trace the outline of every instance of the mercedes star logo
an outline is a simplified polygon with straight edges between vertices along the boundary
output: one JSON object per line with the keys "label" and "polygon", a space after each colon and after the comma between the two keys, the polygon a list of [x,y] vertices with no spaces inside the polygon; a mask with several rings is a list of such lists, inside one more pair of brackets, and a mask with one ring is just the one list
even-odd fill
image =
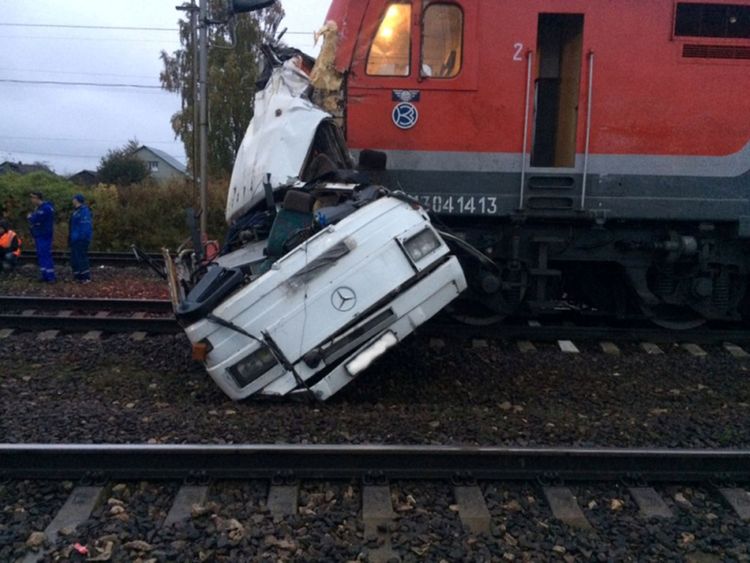
{"label": "mercedes star logo", "polygon": [[355,292],[351,288],[345,287],[339,287],[332,293],[331,300],[332,306],[337,310],[343,312],[347,312],[353,309],[357,301]]}

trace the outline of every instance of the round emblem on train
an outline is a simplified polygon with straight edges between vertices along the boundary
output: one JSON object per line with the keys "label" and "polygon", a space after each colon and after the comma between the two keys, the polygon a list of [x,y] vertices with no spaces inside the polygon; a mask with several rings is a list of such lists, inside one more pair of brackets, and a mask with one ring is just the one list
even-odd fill
{"label": "round emblem on train", "polygon": [[351,310],[355,307],[357,300],[355,292],[351,288],[345,287],[339,287],[332,293],[331,302],[335,309],[341,312],[347,312]]}
{"label": "round emblem on train", "polygon": [[399,128],[403,130],[411,129],[416,125],[419,115],[417,108],[414,104],[408,102],[404,102],[396,105],[393,110],[392,117],[394,124]]}

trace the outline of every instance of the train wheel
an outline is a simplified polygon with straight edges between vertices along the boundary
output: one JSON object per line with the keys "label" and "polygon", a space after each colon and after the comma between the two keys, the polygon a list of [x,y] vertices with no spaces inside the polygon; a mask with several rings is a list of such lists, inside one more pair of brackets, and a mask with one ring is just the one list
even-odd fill
{"label": "train wheel", "polygon": [[688,330],[698,328],[706,323],[706,319],[699,315],[689,307],[662,304],[654,307],[645,305],[642,306],[643,311],[652,323],[660,327],[672,330]]}
{"label": "train wheel", "polygon": [[449,306],[448,311],[449,315],[457,321],[470,326],[491,326],[502,322],[506,317],[506,315],[498,313],[475,302],[458,300]]}

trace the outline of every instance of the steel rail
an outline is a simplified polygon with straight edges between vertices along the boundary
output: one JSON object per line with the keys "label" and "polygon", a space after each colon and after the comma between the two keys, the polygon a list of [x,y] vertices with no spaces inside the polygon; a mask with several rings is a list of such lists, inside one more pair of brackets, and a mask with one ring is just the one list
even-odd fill
{"label": "steel rail", "polygon": [[131,332],[144,332],[158,334],[172,334],[182,332],[182,329],[173,317],[155,317],[149,318],[125,317],[67,316],[33,315],[24,315],[0,313],[0,328],[4,328],[29,331],[58,330],[66,332],[79,332],[98,331],[110,333]]}
{"label": "steel rail", "polygon": [[598,341],[603,340],[664,343],[687,342],[709,344],[728,342],[739,343],[750,341],[750,328],[704,328],[682,331],[676,331],[652,326],[634,327],[557,325],[539,326],[530,326],[507,324],[501,324],[490,326],[474,326],[457,323],[436,322],[424,324],[420,329],[421,334],[432,336],[516,340],[528,340],[540,342],[554,342],[562,340]]}
{"label": "steel rail", "polygon": [[[95,251],[88,254],[90,261],[95,264],[115,266],[132,265],[136,265],[140,263],[132,252],[113,252]],[[37,259],[35,252],[28,252],[24,251],[19,258],[20,263],[36,263]],[[54,261],[61,262],[67,262],[70,258],[70,253],[65,251],[53,251],[52,255]],[[163,256],[159,253],[147,253],[154,260],[161,261]]]}
{"label": "steel rail", "polygon": [[388,478],[397,479],[473,479],[575,481],[598,481],[629,480],[688,482],[722,481],[743,482],[750,480],[750,450],[623,449],[577,448],[533,448],[355,445],[167,445],[0,444],[0,476],[15,478],[56,479],[76,479],[93,476],[115,479],[182,479],[197,475],[220,479],[284,477],[314,479]]}
{"label": "steel rail", "polygon": [[[180,328],[174,321],[170,300],[99,299],[16,296],[0,296],[0,327],[33,330],[44,330],[55,329],[69,331],[101,330],[111,332],[141,330],[149,332],[170,333],[179,332]],[[536,326],[509,323],[490,326],[474,326],[437,319],[419,328],[418,335],[457,339],[479,338],[501,340],[528,340],[538,342],[555,342],[560,340],[589,341],[649,342],[660,343],[688,342],[700,344],[720,344],[726,342],[738,344],[750,342],[750,328],[718,328],[706,327],[685,331],[674,331],[654,326],[608,326],[604,325],[584,326],[564,324]],[[61,310],[76,311],[138,312],[170,315],[167,318],[100,317],[39,315],[23,315],[3,313],[15,310],[57,311]]]}
{"label": "steel rail", "polygon": [[0,296],[0,311],[37,309],[43,310],[106,311],[116,311],[162,313],[172,313],[172,308],[170,300],[144,299],[123,299],[52,297],[22,296]]}

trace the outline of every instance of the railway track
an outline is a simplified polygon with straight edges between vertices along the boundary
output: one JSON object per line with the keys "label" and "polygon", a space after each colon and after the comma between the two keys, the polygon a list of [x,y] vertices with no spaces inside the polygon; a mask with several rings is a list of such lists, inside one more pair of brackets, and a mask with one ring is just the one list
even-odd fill
{"label": "railway track", "polygon": [[509,340],[526,340],[540,342],[581,341],[653,342],[660,343],[671,343],[683,341],[705,344],[720,344],[724,342],[750,343],[750,330],[744,327],[716,327],[708,326],[690,330],[680,331],[669,330],[651,325],[647,322],[616,325],[600,323],[594,324],[576,324],[571,322],[542,324],[534,321],[514,321],[488,326],[474,326],[451,322],[437,320],[426,326],[422,332],[436,337],[453,334],[460,334],[463,338]]}
{"label": "railway track", "polygon": [[[561,324],[547,324],[519,319],[487,327],[476,327],[447,320],[441,317],[424,326],[419,333],[437,340],[473,339],[477,342],[492,340],[517,341],[524,351],[533,349],[533,343],[555,343],[564,351],[577,352],[576,342],[600,342],[603,348],[614,350],[617,343],[690,344],[724,345],[744,358],[741,346],[750,344],[750,330],[744,327],[704,327],[687,331],[672,331],[647,324],[608,325],[599,323],[581,325],[568,322]],[[170,301],[164,300],[67,298],[20,296],[0,296],[0,329],[31,331],[60,331],[70,333],[96,331],[111,333],[126,332],[142,332],[160,334],[180,333],[181,329],[174,319]]]}
{"label": "railway track", "polygon": [[164,334],[179,333],[181,329],[173,317],[171,303],[167,300],[55,298],[16,296],[0,296],[0,329],[31,331],[95,332],[117,333],[126,332]]}
{"label": "railway track", "polygon": [[110,312],[138,312],[168,314],[172,312],[171,302],[167,300],[88,298],[49,297],[23,296],[0,296],[0,311],[23,310],[56,311],[65,310],[91,312],[105,311]]}
{"label": "railway track", "polygon": [[[297,550],[298,543],[317,550],[316,541],[304,542],[310,528],[321,527],[321,536],[343,530],[333,509],[342,510],[341,520],[353,517],[359,522],[339,549],[362,549],[368,561],[381,561],[410,554],[410,541],[424,542],[425,530],[420,533],[419,518],[427,514],[431,527],[436,524],[445,536],[435,535],[427,546],[437,550],[436,539],[450,548],[463,534],[468,545],[496,535],[507,549],[515,545],[528,521],[511,522],[514,515],[529,509],[547,517],[543,530],[553,527],[553,536],[596,534],[601,522],[590,519],[598,503],[609,508],[609,518],[616,523],[621,508],[628,505],[635,521],[668,527],[680,517],[678,528],[685,535],[685,492],[672,493],[672,486],[706,487],[714,505],[725,505],[724,521],[740,522],[750,520],[750,494],[737,484],[750,481],[750,450],[705,450],[537,449],[356,446],[233,446],[187,445],[183,446],[0,444],[0,472],[8,483],[38,479],[86,479],[57,501],[44,531],[29,535],[25,562],[37,561],[66,549],[99,551],[144,552],[168,548],[177,529],[191,530],[191,543],[202,539],[193,522],[214,522],[206,531],[212,548],[217,535],[228,534],[232,540],[224,545],[242,545],[244,557],[255,553],[255,543],[241,543],[247,529],[269,522],[269,530],[301,528],[290,544],[265,536],[263,549]],[[148,504],[148,518],[139,517],[135,538],[131,523],[119,537],[111,535],[114,521],[129,522],[129,512],[139,512],[139,502]],[[218,502],[237,498],[250,512],[223,511]],[[428,493],[437,491],[450,503],[447,511]],[[579,499],[580,491],[593,487],[597,496]],[[719,518],[712,507],[697,518]],[[99,528],[109,533],[103,542]],[[530,525],[539,533],[538,519]],[[569,548],[555,547],[559,555]],[[69,538],[81,539],[74,547]]]}
{"label": "railway track", "polygon": [[115,479],[183,479],[199,476],[221,479],[255,478],[338,479],[432,479],[461,480],[490,479],[494,480],[603,481],[633,480],[691,482],[728,481],[739,482],[750,481],[750,450],[627,449],[579,448],[514,448],[488,447],[337,445],[160,445],[0,444],[0,475],[17,478],[58,479],[79,479],[94,475],[105,475]]}
{"label": "railway track", "polygon": [[[137,257],[131,252],[116,252],[94,251],[89,253],[90,262],[94,264],[117,267],[128,266],[136,266],[141,263]],[[70,257],[70,253],[65,251],[52,251],[53,260],[57,263],[65,263],[69,261]],[[35,252],[23,252],[19,259],[22,264],[35,264],[37,260]],[[160,253],[149,252],[148,257],[157,262],[162,262],[162,257]]]}

